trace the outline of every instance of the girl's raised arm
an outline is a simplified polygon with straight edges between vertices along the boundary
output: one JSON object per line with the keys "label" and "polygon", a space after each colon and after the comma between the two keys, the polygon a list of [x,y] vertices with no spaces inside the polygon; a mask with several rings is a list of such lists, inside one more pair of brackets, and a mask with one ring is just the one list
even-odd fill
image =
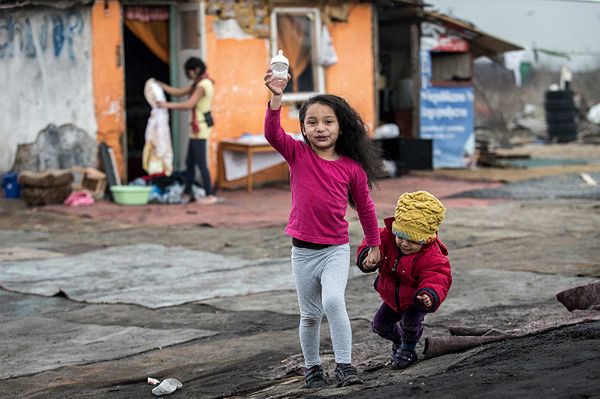
{"label": "girl's raised arm", "polygon": [[282,100],[283,92],[291,76],[288,74],[287,79],[277,79],[273,78],[270,68],[264,76],[265,84],[269,89],[271,93],[271,99],[269,103],[269,108],[265,116],[264,129],[265,138],[284,158],[289,163],[293,161],[295,150],[298,143],[294,138],[286,134],[280,123],[280,111]]}

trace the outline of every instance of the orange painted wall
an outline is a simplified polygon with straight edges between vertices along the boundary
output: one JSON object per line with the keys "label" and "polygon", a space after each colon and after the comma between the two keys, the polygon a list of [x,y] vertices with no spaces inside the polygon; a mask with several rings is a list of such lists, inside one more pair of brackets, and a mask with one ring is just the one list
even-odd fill
{"label": "orange painted wall", "polygon": [[208,73],[215,80],[215,95],[213,99],[212,108],[215,120],[211,141],[211,175],[214,176],[216,171],[216,159],[218,141],[228,138],[238,138],[244,132],[258,134],[263,132],[263,122],[268,96],[268,91],[263,82],[263,78],[269,58],[269,42],[264,39],[253,38],[240,40],[236,39],[221,39],[217,38],[213,28],[214,16],[206,16],[206,60]]}
{"label": "orange painted wall", "polygon": [[[216,122],[211,143],[211,170],[216,171],[216,154],[218,142],[226,138],[236,138],[245,132],[254,133],[263,133],[263,120],[269,94],[263,83],[263,77],[270,59],[270,41],[266,39],[218,39],[213,29],[214,16],[207,16],[206,23],[207,63],[209,72],[215,81],[216,94],[212,104]],[[373,46],[372,9],[370,4],[354,4],[351,8],[348,22],[333,24],[329,27],[339,59],[338,63],[325,70],[326,92],[344,97],[352,106],[356,108],[368,125],[373,128],[375,120],[374,73]],[[299,121],[288,105],[282,108],[282,124],[287,132],[299,132]]]}
{"label": "orange painted wall", "polygon": [[119,174],[122,178],[125,176],[124,151],[122,144],[122,138],[125,128],[124,95],[124,71],[121,57],[122,41],[122,24],[121,3],[115,0],[106,1],[96,1],[92,10],[92,74],[96,117],[98,126],[97,143],[105,142],[113,149],[118,167]]}
{"label": "orange painted wall", "polygon": [[[374,71],[373,46],[372,9],[371,4],[353,4],[351,8],[348,21],[335,23],[328,26],[338,58],[339,62],[325,69],[325,79],[326,93],[340,96],[346,99],[359,113],[365,122],[373,129],[375,122]],[[297,117],[290,117],[289,107],[285,107],[282,111],[282,124],[286,131],[298,132],[300,128]]]}
{"label": "orange painted wall", "polygon": [[330,24],[329,29],[338,58],[338,63],[326,68],[326,91],[331,94],[336,94],[346,99],[350,105],[356,109],[372,131],[375,126],[376,106],[375,101],[374,74],[374,42],[372,21],[373,15],[372,6],[368,4],[353,4],[351,8],[348,22]]}
{"label": "orange painted wall", "polygon": [[[227,138],[238,138],[243,132],[263,133],[263,120],[269,94],[263,83],[263,77],[270,58],[270,41],[266,39],[218,39],[213,28],[214,16],[206,16],[206,60],[209,73],[215,81],[216,94],[213,103],[213,111],[216,123],[211,140],[210,163],[213,180],[216,176],[217,150],[218,142]],[[125,177],[124,154],[122,136],[125,130],[124,95],[124,72],[121,58],[122,38],[122,18],[119,0],[97,1],[92,11],[93,46],[92,55],[95,105],[98,128],[97,141],[104,141],[115,151],[120,176]],[[373,129],[375,121],[375,114],[373,58],[372,7],[368,4],[356,4],[351,6],[348,23],[332,23],[329,27],[339,59],[338,63],[325,70],[326,91],[346,98],[359,112],[367,124]],[[299,132],[299,122],[287,105],[282,112],[282,124],[288,132]]]}
{"label": "orange painted wall", "polygon": [[[217,39],[212,27],[213,17],[207,17],[207,63],[209,72],[216,82],[216,94],[213,104],[215,116],[218,120],[215,130],[215,139],[235,138],[244,132],[261,133],[263,129],[263,118],[269,94],[263,83],[263,77],[270,59],[270,44],[268,39]],[[372,9],[370,4],[357,4],[352,6],[348,23],[333,23],[329,28],[334,42],[339,62],[325,69],[326,91],[343,97],[358,110],[365,121],[373,128],[375,121],[374,66],[373,53]],[[282,124],[287,131],[299,131],[299,124],[297,118],[289,118],[289,108],[285,106],[282,115]]]}

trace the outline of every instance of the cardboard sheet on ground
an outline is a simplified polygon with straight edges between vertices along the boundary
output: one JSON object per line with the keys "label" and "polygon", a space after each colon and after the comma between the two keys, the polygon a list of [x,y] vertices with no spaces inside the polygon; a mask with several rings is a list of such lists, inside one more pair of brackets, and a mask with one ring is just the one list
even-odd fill
{"label": "cardboard sheet on ground", "polygon": [[[63,258],[32,261],[2,262],[2,273],[0,277],[0,287],[14,291],[49,296],[62,292],[73,300],[92,303],[127,303],[156,308],[221,297],[226,297],[286,289],[294,289],[289,258],[277,259],[247,260],[179,247],[168,247],[152,244],[141,244],[129,246],[116,247]],[[351,268],[351,274],[360,274],[357,268]]]}
{"label": "cardboard sheet on ground", "polygon": [[93,324],[79,324],[42,317],[31,316],[26,318],[3,322],[2,335],[0,342],[0,379],[3,379],[50,370],[69,365],[89,363],[115,359],[216,334],[216,332],[192,329],[158,329],[135,327],[126,327],[115,325],[104,326]]}

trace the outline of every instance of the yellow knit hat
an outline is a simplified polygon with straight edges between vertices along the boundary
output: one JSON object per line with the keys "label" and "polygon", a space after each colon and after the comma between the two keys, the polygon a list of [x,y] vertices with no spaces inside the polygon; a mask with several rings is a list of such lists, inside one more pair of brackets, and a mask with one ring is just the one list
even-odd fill
{"label": "yellow knit hat", "polygon": [[399,197],[395,213],[395,219],[392,225],[392,231],[398,237],[422,244],[433,242],[435,240],[439,227],[445,216],[445,208],[441,202],[434,196],[428,192],[424,191],[419,191],[411,193],[404,193]]}

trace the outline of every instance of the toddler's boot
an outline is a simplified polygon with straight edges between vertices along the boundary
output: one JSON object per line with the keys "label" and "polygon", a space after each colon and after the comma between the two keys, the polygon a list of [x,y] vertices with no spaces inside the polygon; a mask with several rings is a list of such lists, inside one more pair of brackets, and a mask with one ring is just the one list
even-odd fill
{"label": "toddler's boot", "polygon": [[393,356],[392,363],[392,368],[397,370],[404,369],[412,365],[418,361],[418,356],[416,351],[412,350],[404,349],[400,347],[396,351]]}

